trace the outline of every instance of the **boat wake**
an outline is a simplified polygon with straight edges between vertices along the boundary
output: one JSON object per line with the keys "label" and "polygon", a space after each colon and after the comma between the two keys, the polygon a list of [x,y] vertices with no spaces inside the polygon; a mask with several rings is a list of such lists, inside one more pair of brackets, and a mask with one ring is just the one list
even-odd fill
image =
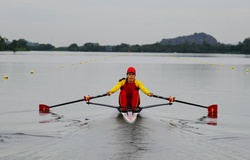
{"label": "boat wake", "polygon": [[51,112],[49,113],[42,113],[39,115],[44,116],[50,115],[51,116],[47,118],[49,119],[42,120],[38,122],[42,124],[44,123],[48,123],[61,122],[69,122],[69,125],[68,123],[64,126],[67,127],[72,126],[76,126],[80,127],[88,125],[89,118],[85,118],[84,121],[75,119],[65,119],[63,115],[60,115],[56,113]]}

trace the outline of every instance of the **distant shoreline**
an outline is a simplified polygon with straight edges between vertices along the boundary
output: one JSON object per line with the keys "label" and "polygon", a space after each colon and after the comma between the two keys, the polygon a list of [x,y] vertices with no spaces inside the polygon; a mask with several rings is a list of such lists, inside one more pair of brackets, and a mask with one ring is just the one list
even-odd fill
{"label": "distant shoreline", "polygon": [[[130,52],[135,53],[139,52],[160,53],[205,53],[236,54],[250,54],[250,38],[246,38],[243,42],[239,42],[239,44],[235,45],[219,43],[212,37],[203,33],[199,34],[195,34],[190,36],[178,37],[175,39],[163,39],[162,42],[158,42],[153,44],[137,45],[131,45],[123,43],[119,45],[105,45],[103,46],[98,43],[86,43],[80,47],[75,43],[65,47],[56,47],[50,44],[42,44],[29,42],[24,39],[14,40],[10,42],[5,38],[0,37],[0,51],[14,51],[12,52],[21,51],[61,51],[84,52],[124,52],[122,53]],[[189,38],[190,42],[187,41]],[[204,37],[201,39],[199,38]]]}

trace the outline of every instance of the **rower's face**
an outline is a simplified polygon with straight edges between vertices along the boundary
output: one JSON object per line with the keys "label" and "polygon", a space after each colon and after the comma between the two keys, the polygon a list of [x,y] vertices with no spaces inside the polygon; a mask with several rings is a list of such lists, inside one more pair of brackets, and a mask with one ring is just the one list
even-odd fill
{"label": "rower's face", "polygon": [[137,76],[133,73],[128,73],[127,75],[128,83],[133,83],[135,79],[135,76]]}

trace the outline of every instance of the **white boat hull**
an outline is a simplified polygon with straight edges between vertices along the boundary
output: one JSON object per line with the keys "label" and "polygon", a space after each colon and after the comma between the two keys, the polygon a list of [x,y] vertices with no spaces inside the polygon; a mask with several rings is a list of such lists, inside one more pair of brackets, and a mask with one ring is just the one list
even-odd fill
{"label": "white boat hull", "polygon": [[138,113],[133,113],[132,111],[128,111],[126,112],[121,112],[121,113],[123,117],[126,122],[131,124],[135,122],[137,118]]}

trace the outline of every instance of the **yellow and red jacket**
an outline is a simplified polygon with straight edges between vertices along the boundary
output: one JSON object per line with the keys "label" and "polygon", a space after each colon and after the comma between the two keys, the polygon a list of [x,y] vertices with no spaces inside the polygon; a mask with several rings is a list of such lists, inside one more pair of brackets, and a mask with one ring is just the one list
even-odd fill
{"label": "yellow and red jacket", "polygon": [[[136,86],[137,87],[145,94],[148,95],[150,92],[143,84],[142,82],[136,79],[135,80],[134,82]],[[114,93],[120,89],[126,82],[126,79],[122,79],[109,91],[113,93]]]}

